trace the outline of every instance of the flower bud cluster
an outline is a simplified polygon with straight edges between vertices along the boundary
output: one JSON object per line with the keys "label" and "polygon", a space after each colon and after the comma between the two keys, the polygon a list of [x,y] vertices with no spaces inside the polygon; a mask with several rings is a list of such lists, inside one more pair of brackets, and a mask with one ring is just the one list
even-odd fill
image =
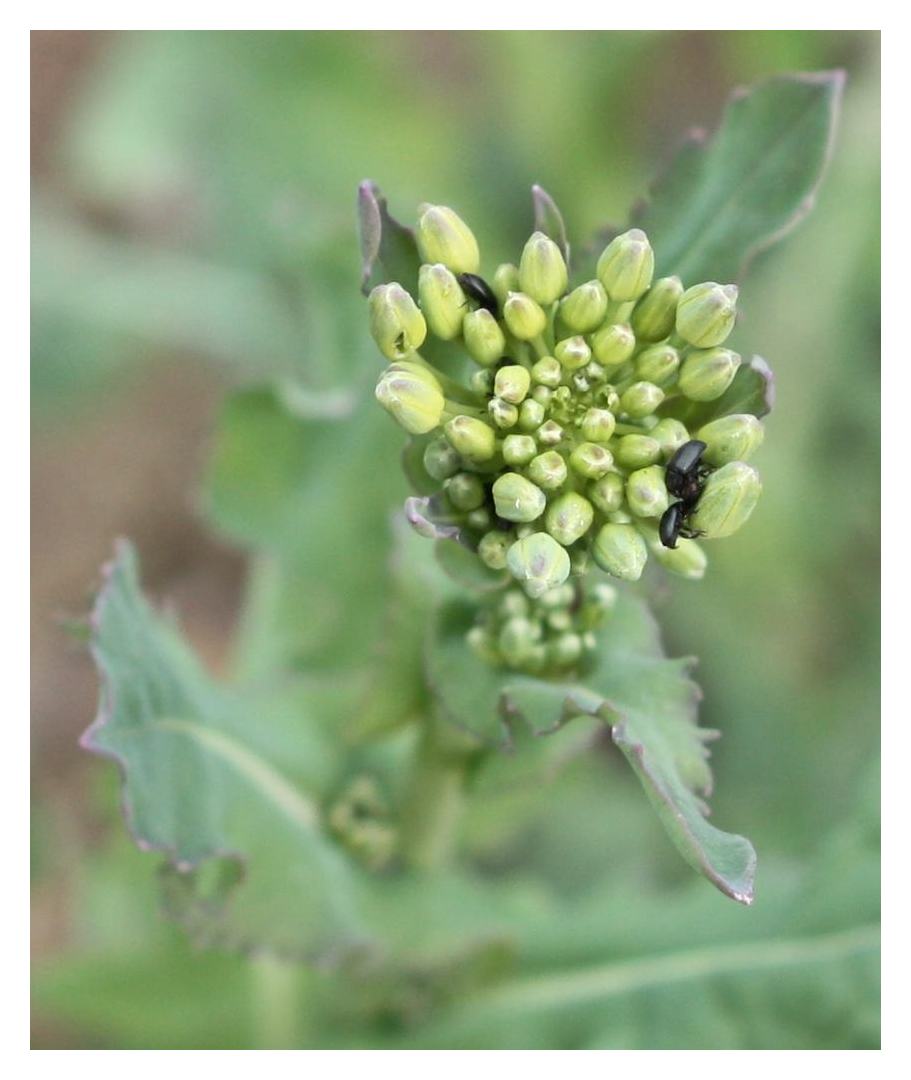
{"label": "flower bud cluster", "polygon": [[[709,282],[687,288],[676,276],[654,280],[654,255],[645,232],[634,228],[610,241],[598,260],[594,278],[572,288],[561,248],[541,231],[530,236],[517,264],[502,263],[486,281],[478,276],[481,252],[469,227],[448,207],[423,206],[415,234],[422,264],[416,301],[399,283],[380,284],[369,297],[371,332],[389,364],[377,383],[376,397],[406,431],[423,439],[423,469],[439,484],[449,517],[487,568],[509,571],[533,605],[594,563],[613,577],[633,581],[640,577],[651,552],[667,569],[692,579],[703,576],[707,559],[693,536],[712,538],[730,535],[748,518],[760,494],[759,477],[745,462],[762,442],[763,428],[753,415],[727,415],[692,429],[685,421],[697,403],[717,401],[731,385],[742,359],[725,345],[736,318],[737,287]],[[667,466],[677,449],[693,438],[705,442],[699,499],[688,503],[676,548],[666,547],[659,538],[659,521],[677,497],[667,489]],[[513,626],[503,641],[503,620],[478,628],[478,649],[529,671],[555,648],[547,616]],[[461,345],[476,367],[462,383],[443,374],[422,357],[420,350],[428,335]]]}

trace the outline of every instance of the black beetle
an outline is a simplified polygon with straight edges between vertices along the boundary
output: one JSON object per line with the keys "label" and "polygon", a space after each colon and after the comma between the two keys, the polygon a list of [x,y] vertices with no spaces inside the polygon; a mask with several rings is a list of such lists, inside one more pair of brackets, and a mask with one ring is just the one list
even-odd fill
{"label": "black beetle", "polygon": [[659,537],[665,548],[676,549],[678,537],[691,538],[700,535],[687,527],[687,519],[695,509],[701,496],[706,478],[711,469],[700,461],[707,445],[699,440],[689,440],[676,451],[668,463],[665,473],[665,484],[669,493],[678,497],[679,501],[670,505],[661,517],[659,524]]}
{"label": "black beetle", "polygon": [[468,298],[472,300],[481,308],[488,310],[496,319],[499,315],[499,301],[487,282],[478,275],[470,273],[462,273],[457,276],[457,280]]}

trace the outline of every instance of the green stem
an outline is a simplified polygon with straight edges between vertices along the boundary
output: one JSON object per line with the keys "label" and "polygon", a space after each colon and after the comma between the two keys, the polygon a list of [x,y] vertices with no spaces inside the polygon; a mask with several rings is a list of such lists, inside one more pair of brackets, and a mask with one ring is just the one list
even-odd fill
{"label": "green stem", "polygon": [[257,1049],[300,1049],[305,1038],[305,1028],[302,995],[302,983],[306,974],[302,968],[272,956],[263,955],[252,958],[250,962],[251,988],[254,1038]]}
{"label": "green stem", "polygon": [[465,774],[468,758],[465,752],[444,748],[431,724],[426,723],[416,746],[412,775],[402,814],[401,851],[407,863],[416,870],[433,870],[445,864],[451,858],[463,802]]}

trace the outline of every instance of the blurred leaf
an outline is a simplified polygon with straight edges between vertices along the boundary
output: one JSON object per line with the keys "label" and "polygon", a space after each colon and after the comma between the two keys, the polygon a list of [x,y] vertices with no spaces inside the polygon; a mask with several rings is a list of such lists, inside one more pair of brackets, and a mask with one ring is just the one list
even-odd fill
{"label": "blurred leaf", "polygon": [[443,607],[427,653],[427,677],[444,718],[496,746],[509,746],[511,728],[521,721],[536,735],[547,735],[578,715],[596,715],[610,725],[613,741],[624,752],[671,837],[685,859],[729,897],[748,904],[752,901],[755,851],[745,838],[722,832],[704,820],[707,809],[700,797],[711,794],[711,775],[705,741],[716,733],[700,730],[695,719],[699,690],[686,674],[691,662],[664,658],[655,623],[642,602],[625,594],[599,637],[599,650],[594,667],[584,674],[585,686],[575,682],[549,682],[489,666],[476,659],[465,638],[475,618],[472,605],[456,602]]}
{"label": "blurred leaf", "polygon": [[656,253],[658,276],[676,274],[690,285],[704,280],[739,281],[754,257],[790,232],[814,206],[815,196],[831,151],[844,80],[843,71],[777,75],[732,94],[720,129],[708,142],[703,132],[694,134],[651,190],[649,200],[635,216],[637,225],[646,230]]}

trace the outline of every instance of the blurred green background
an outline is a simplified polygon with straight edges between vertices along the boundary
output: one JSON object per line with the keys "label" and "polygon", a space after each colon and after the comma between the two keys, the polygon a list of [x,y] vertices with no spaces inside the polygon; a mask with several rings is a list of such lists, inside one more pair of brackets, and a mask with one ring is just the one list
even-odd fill
{"label": "blurred green background", "polygon": [[[130,849],[117,816],[114,773],[75,748],[94,711],[95,680],[89,659],[65,628],[82,615],[114,536],[129,534],[138,544],[150,593],[179,609],[188,636],[215,670],[223,667],[243,584],[244,560],[207,530],[198,511],[198,485],[218,404],[230,387],[272,376],[298,387],[332,389],[375,366],[360,304],[354,206],[357,183],[371,176],[389,196],[393,213],[407,221],[423,199],[454,205],[485,240],[485,262],[514,257],[531,226],[529,186],[540,182],[559,203],[577,247],[602,223],[621,223],[688,127],[714,127],[731,88],[777,71],[844,67],[848,73],[845,108],[831,166],[812,217],[755,266],[744,287],[737,346],[767,357],[777,374],[778,402],[759,458],[766,493],[748,528],[713,550],[709,575],[700,586],[656,578],[649,584],[671,653],[696,653],[705,699],[702,721],[725,735],[714,747],[716,821],[751,837],[760,852],[759,912],[767,866],[784,874],[819,855],[866,801],[867,824],[876,820],[875,765],[878,740],[879,36],[872,32],[33,33],[32,42],[33,261],[33,703],[34,1047],[244,1047],[257,1041],[247,965],[232,956],[194,953],[157,915],[151,859]],[[642,803],[639,843],[658,847],[657,881],[684,878]]]}

